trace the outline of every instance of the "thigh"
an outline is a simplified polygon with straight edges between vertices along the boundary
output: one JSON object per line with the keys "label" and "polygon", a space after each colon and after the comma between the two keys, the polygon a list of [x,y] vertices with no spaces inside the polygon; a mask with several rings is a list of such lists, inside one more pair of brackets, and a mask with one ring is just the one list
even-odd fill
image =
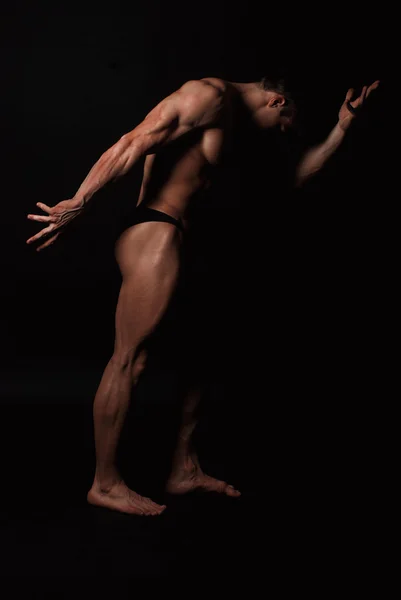
{"label": "thigh", "polygon": [[116,258],[123,278],[116,311],[116,333],[115,350],[138,348],[154,331],[166,312],[170,304],[178,283],[180,268],[180,244],[179,239],[172,225],[165,223],[152,222],[138,224],[126,230],[116,244]]}

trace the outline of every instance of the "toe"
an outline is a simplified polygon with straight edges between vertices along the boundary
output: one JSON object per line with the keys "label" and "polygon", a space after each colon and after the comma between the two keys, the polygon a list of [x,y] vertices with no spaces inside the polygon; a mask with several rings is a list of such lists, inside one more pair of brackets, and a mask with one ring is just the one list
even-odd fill
{"label": "toe", "polygon": [[226,492],[227,495],[233,497],[237,497],[241,495],[242,494],[231,485],[227,485]]}
{"label": "toe", "polygon": [[160,512],[161,508],[161,506],[151,500],[147,498],[147,504],[152,511]]}
{"label": "toe", "polygon": [[133,501],[131,498],[131,509],[134,514],[139,514],[145,516],[148,514],[148,507],[142,502],[140,497],[134,499]]}
{"label": "toe", "polygon": [[233,486],[228,484],[227,482],[210,478],[205,481],[205,488],[210,491],[214,491],[219,493],[223,493],[231,497],[236,497],[240,495],[240,492],[233,487]]}
{"label": "toe", "polygon": [[146,499],[143,504],[143,508],[144,512],[148,515],[152,515],[156,514],[156,509],[152,502]]}
{"label": "toe", "polygon": [[152,503],[147,507],[147,509],[148,513],[153,516],[157,516],[159,513],[159,511],[157,507]]}
{"label": "toe", "polygon": [[216,490],[222,493],[224,493],[227,491],[228,485],[226,482],[222,481],[218,481],[216,486]]}
{"label": "toe", "polygon": [[164,511],[165,507],[165,505],[162,506],[154,502],[149,498],[145,498],[147,510],[148,509],[151,513],[151,514],[155,516],[160,514]]}
{"label": "toe", "polygon": [[205,477],[203,486],[206,490],[210,491],[214,491],[219,493],[223,493],[226,489],[228,484],[226,482],[215,479],[207,476],[208,477]]}
{"label": "toe", "polygon": [[136,506],[131,505],[127,510],[128,513],[140,515],[145,515],[145,514],[144,510]]}

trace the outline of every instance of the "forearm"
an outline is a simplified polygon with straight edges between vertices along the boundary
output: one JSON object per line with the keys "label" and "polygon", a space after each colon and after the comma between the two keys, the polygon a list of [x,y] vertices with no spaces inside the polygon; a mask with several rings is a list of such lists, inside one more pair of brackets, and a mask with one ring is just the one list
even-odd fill
{"label": "forearm", "polygon": [[345,131],[338,125],[338,122],[324,142],[310,149],[305,153],[297,167],[295,183],[296,187],[299,187],[312,176],[319,172],[329,159],[335,152],[341,144],[345,135]]}
{"label": "forearm", "polygon": [[140,144],[127,136],[122,136],[119,141],[106,151],[94,165],[80,186],[73,198],[76,202],[78,206],[82,207],[87,204],[93,195],[107,183],[125,174],[142,155],[142,150]]}

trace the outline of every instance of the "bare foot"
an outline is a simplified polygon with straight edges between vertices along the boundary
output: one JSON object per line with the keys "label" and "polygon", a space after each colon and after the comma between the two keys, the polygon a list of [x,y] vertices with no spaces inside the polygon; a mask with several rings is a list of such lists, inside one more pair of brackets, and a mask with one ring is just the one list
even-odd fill
{"label": "bare foot", "polygon": [[175,467],[172,474],[167,482],[166,491],[172,494],[184,494],[195,490],[208,491],[223,493],[231,497],[238,497],[242,494],[232,486],[225,482],[209,476],[203,473],[196,458],[186,458],[184,466],[179,467]]}
{"label": "bare foot", "polygon": [[88,492],[87,499],[90,504],[133,515],[150,515],[154,516],[159,515],[165,510],[166,506],[162,506],[145,497],[139,495],[127,487],[124,482],[120,482],[106,489],[102,489],[99,484],[95,482],[92,486],[91,490]]}

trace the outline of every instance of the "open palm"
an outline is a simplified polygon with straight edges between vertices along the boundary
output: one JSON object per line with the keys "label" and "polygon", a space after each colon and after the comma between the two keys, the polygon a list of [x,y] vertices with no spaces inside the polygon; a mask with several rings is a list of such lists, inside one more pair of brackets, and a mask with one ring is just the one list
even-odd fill
{"label": "open palm", "polygon": [[354,89],[350,88],[347,93],[344,102],[341,107],[339,113],[339,124],[342,129],[345,130],[349,127],[352,121],[368,96],[369,96],[371,92],[377,88],[380,82],[377,80],[369,86],[363,86],[362,92],[358,97],[353,100],[352,99],[354,95]]}
{"label": "open palm", "polygon": [[53,244],[67,225],[83,211],[83,207],[77,205],[76,201],[72,200],[65,200],[52,207],[50,207],[43,203],[39,202],[36,205],[47,214],[45,215],[28,214],[27,218],[38,222],[45,223],[47,226],[26,241],[27,245],[43,239],[47,240],[35,250],[39,251]]}

